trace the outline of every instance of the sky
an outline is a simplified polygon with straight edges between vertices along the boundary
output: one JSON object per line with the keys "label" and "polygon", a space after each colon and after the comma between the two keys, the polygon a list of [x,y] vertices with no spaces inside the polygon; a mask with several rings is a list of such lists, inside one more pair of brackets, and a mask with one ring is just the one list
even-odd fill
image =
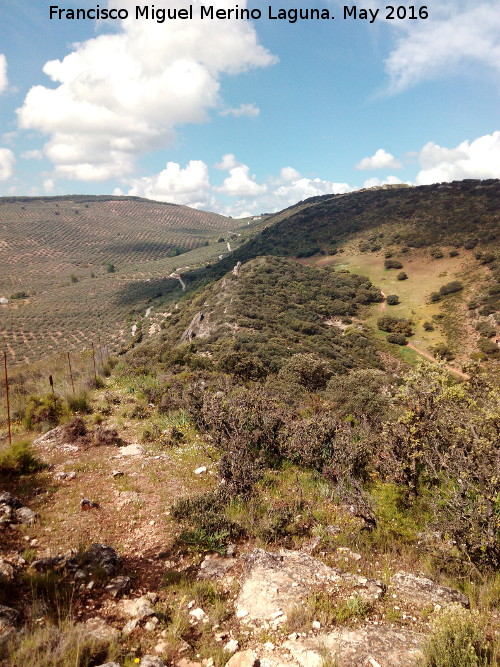
{"label": "sky", "polygon": [[[118,194],[174,202],[238,217],[276,211],[311,196],[395,183],[418,185],[469,178],[500,178],[500,2],[496,0],[429,0],[427,5],[400,0],[399,18],[388,19],[387,1],[373,0],[345,5],[337,0],[283,0],[266,2],[247,0],[159,0],[146,6],[137,0],[60,0],[0,0],[0,195]],[[121,19],[66,18],[70,9],[96,10],[120,10]],[[159,20],[158,9],[183,10],[192,6],[193,18]],[[201,18],[202,6],[223,14],[232,8],[232,18]],[[62,18],[50,18],[50,6],[63,9]],[[149,19],[136,17],[136,7],[148,8]],[[253,11],[253,21],[235,15],[245,9]],[[311,9],[318,9],[323,18],[304,18]],[[303,14],[294,23],[294,10]]]}

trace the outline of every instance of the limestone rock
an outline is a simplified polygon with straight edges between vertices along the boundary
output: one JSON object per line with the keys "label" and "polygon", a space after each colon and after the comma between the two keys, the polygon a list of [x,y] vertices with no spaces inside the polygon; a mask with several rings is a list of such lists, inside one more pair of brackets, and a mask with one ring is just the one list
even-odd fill
{"label": "limestone rock", "polygon": [[150,655],[144,655],[140,662],[139,667],[166,667],[165,663],[161,659],[156,656]]}
{"label": "limestone rock", "polygon": [[119,448],[119,453],[121,457],[138,456],[144,454],[144,449],[138,444],[130,444],[130,445]]}
{"label": "limestone rock", "polygon": [[120,665],[118,663],[114,662],[109,662],[96,666],[99,667],[120,667]]}
{"label": "limestone rock", "polygon": [[423,638],[420,634],[403,629],[395,629],[385,626],[365,624],[354,629],[350,628],[340,628],[333,632],[302,640],[287,640],[283,646],[288,649],[295,660],[303,667],[322,667],[326,650],[335,659],[339,667],[362,667],[379,664],[385,667],[412,667],[421,656],[419,647]]}
{"label": "limestone rock", "polygon": [[465,607],[469,608],[469,599],[462,593],[454,589],[444,586],[437,585],[431,580],[425,577],[419,576],[403,571],[399,571],[390,579],[390,591],[405,600],[419,606],[440,605],[442,606],[454,603],[458,603]]}
{"label": "limestone rock", "polygon": [[59,472],[54,475],[54,479],[58,481],[68,481],[72,480],[76,478],[76,472],[74,471],[64,472],[66,471],[63,471]]}
{"label": "limestone rock", "polygon": [[97,640],[104,641],[113,640],[118,638],[120,634],[119,630],[107,624],[104,619],[97,617],[92,617],[85,622],[84,626],[86,633]]}
{"label": "limestone rock", "polygon": [[34,446],[41,446],[56,443],[62,436],[63,431],[61,427],[55,427],[33,441]]}
{"label": "limestone rock", "polygon": [[276,618],[276,613],[281,612],[285,615],[313,591],[315,586],[334,592],[354,594],[370,601],[383,596],[385,588],[379,581],[340,571],[327,566],[316,558],[299,551],[281,550],[279,554],[267,552],[261,549],[256,549],[246,557],[247,567],[236,603],[236,615],[241,618],[243,611],[247,611],[250,621],[259,622]]}
{"label": "limestone rock", "polygon": [[111,546],[98,543],[93,543],[89,549],[78,558],[74,557],[68,560],[66,564],[67,569],[71,572],[83,571],[84,576],[91,575],[94,570],[104,571],[109,576],[113,575],[119,563],[120,559],[116,551]]}
{"label": "limestone rock", "polygon": [[199,579],[221,579],[235,566],[236,562],[234,558],[224,558],[217,555],[207,555],[201,564],[200,569],[197,575]]}
{"label": "limestone rock", "polygon": [[189,615],[193,617],[196,621],[202,621],[206,619],[206,614],[203,609],[199,608],[195,608],[189,612]]}
{"label": "limestone rock", "polygon": [[224,646],[224,650],[231,654],[235,653],[238,649],[239,648],[239,644],[237,640],[236,639],[232,639]]}
{"label": "limestone rock", "polygon": [[154,615],[155,611],[150,601],[145,595],[136,599],[130,599],[122,600],[121,605],[121,609],[124,614],[138,620],[141,620],[147,617]]}
{"label": "limestone rock", "polygon": [[258,661],[255,656],[254,652],[250,649],[236,653],[232,656],[226,664],[226,667],[257,667]]}
{"label": "limestone rock", "polygon": [[0,576],[1,576],[10,581],[13,580],[14,576],[14,569],[11,565],[0,558]]}

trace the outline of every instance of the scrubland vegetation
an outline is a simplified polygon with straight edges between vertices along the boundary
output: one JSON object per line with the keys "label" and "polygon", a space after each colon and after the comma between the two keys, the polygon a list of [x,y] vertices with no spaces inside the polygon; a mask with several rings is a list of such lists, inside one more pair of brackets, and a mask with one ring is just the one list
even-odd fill
{"label": "scrubland vegetation", "polygon": [[[142,592],[156,586],[162,594],[155,607],[165,642],[163,660],[175,664],[180,650],[224,666],[229,656],[211,635],[210,628],[222,628],[244,644],[248,639],[238,630],[232,602],[235,591],[195,578],[204,555],[250,551],[251,547],[310,549],[327,564],[388,582],[396,570],[409,570],[466,593],[472,609],[455,606],[411,611],[413,621],[388,599],[368,601],[356,594],[344,598],[316,589],[288,617],[283,628],[262,630],[262,639],[279,645],[289,633],[308,631],[314,621],[325,627],[355,627],[363,621],[423,633],[421,667],[495,666],[499,660],[500,550],[500,394],[498,382],[498,261],[494,243],[499,183],[487,181],[410,189],[377,190],[310,200],[270,218],[269,227],[232,255],[208,268],[188,274],[188,289],[154,334],[140,338],[117,358],[98,355],[97,382],[87,352],[74,360],[75,393],[62,355],[54,372],[55,393],[47,388],[48,365],[17,369],[12,376],[13,443],[0,442],[0,482],[37,505],[45,523],[33,532],[42,543],[67,544],[71,521],[82,522],[83,530],[115,541]],[[23,601],[30,631],[13,638],[6,648],[11,665],[90,667],[111,659],[130,666],[150,640],[145,634],[106,642],[90,641],[77,622],[89,616],[85,603],[99,597],[105,574],[94,572],[97,592],[75,588],[66,574],[40,575],[26,569],[25,578],[5,585]],[[60,424],[62,442],[73,447],[71,464],[83,480],[77,491],[49,479],[48,459],[67,468],[60,452],[30,444],[35,436]],[[116,446],[127,440],[142,444],[144,458],[116,476]],[[83,513],[69,520],[68,513],[90,489],[105,508],[100,523]],[[419,360],[409,346],[425,336],[435,359]],[[187,610],[202,605],[209,620],[201,629],[194,627]],[[135,534],[145,541],[154,532],[156,542],[138,555]],[[110,520],[110,504],[130,498]],[[36,544],[23,552],[28,563],[36,557]],[[154,497],[154,514],[145,512],[149,495]],[[35,500],[40,486],[47,488],[45,501]],[[383,231],[373,232],[383,213]],[[362,264],[368,278],[352,270]],[[334,657],[325,654],[325,664],[334,664]],[[170,291],[158,296],[169,304]],[[388,284],[398,291],[384,296]],[[37,613],[47,619],[37,627]]]}

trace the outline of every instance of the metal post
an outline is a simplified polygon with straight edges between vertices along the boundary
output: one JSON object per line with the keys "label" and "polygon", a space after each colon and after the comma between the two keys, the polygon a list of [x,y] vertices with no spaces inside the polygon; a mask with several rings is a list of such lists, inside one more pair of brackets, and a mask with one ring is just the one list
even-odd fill
{"label": "metal post", "polygon": [[10,414],[9,393],[9,388],[7,366],[7,354],[4,350],[4,366],[5,378],[6,398],[7,416],[9,445],[12,445],[11,424]]}

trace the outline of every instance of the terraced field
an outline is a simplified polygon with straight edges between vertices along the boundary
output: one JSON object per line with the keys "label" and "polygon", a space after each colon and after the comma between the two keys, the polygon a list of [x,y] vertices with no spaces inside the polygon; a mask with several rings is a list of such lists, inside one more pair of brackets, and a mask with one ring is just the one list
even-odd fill
{"label": "terraced field", "polygon": [[[92,197],[72,197],[0,199],[0,297],[7,297],[10,303],[0,306],[0,349],[6,348],[11,362],[32,361],[60,350],[81,350],[99,335],[113,349],[130,340],[133,323],[146,309],[146,302],[162,294],[182,295],[179,281],[168,277],[176,268],[202,266],[227,251],[227,243],[217,240],[236,226],[235,220],[181,206],[132,198]],[[28,298],[10,299],[17,293],[25,293]]]}

